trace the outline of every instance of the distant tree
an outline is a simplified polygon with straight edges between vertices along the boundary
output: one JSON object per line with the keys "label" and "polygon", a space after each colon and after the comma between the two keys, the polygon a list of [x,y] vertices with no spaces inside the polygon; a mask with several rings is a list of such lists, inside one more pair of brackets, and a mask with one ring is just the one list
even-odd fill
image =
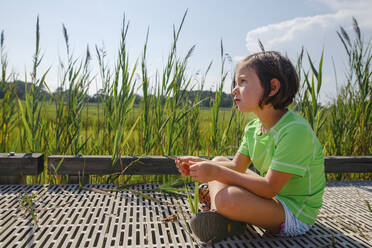
{"label": "distant tree", "polygon": [[[201,99],[205,99],[204,100],[201,104],[202,107],[210,107],[212,104],[213,100],[215,96],[215,92],[211,91],[202,91],[201,94]],[[228,108],[228,107],[232,107],[233,103],[233,99],[231,94],[222,93],[220,106]],[[191,101],[192,102],[194,101],[197,94],[200,94],[200,91],[190,91],[189,94],[189,98]]]}
{"label": "distant tree", "polygon": [[[0,98],[4,98],[3,97],[6,91],[11,89],[11,86],[13,86],[15,90],[17,96],[22,100],[26,99],[25,98],[25,95],[26,89],[29,90],[32,84],[33,83],[29,83],[25,84],[25,82],[18,80],[16,80],[12,82],[7,82],[4,88],[0,89]],[[46,96],[44,97],[49,97],[49,93],[45,90],[45,86],[44,89],[42,91],[42,95]]]}
{"label": "distant tree", "polygon": [[[3,98],[6,90],[10,89],[11,84],[14,84],[16,93],[21,100],[25,100],[25,82],[18,80],[17,81],[6,83],[6,87],[2,90],[0,87],[0,98]],[[201,92],[201,100],[202,98],[201,106],[208,108],[212,105],[212,103],[216,92],[210,91],[205,90]],[[233,98],[231,94],[223,93],[221,97],[221,107],[227,108],[232,107],[233,103]],[[86,98],[88,102],[93,103],[101,103],[103,96],[103,90],[101,89],[91,96],[88,94]],[[195,101],[197,94],[200,94],[200,91],[189,91],[184,94],[184,98],[185,104],[189,104]],[[64,90],[62,87],[58,87],[53,93],[52,91],[52,96],[59,96],[62,94],[64,95],[66,102],[68,98],[68,90]],[[136,94],[136,96],[134,104],[137,106],[141,104],[143,100],[142,96]],[[45,99],[49,99],[50,95],[44,88],[43,93]],[[27,83],[27,89],[31,88],[31,83]],[[147,97],[154,97],[152,94]],[[162,99],[162,102],[165,103],[165,99]]]}
{"label": "distant tree", "polygon": [[97,103],[101,102],[101,100],[103,96],[103,89],[101,89],[97,91],[93,96],[89,96],[87,97],[88,101],[89,102],[93,103]]}

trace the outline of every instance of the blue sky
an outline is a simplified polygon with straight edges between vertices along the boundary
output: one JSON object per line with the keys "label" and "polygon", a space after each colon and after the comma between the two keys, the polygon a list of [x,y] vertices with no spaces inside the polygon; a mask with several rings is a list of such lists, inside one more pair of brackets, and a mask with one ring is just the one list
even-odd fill
{"label": "blue sky", "polygon": [[[82,58],[88,44],[95,60],[91,64],[93,72],[97,67],[94,50],[95,45],[104,46],[107,51],[109,62],[114,64],[120,38],[120,31],[124,12],[130,23],[127,43],[132,62],[141,57],[147,28],[150,28],[148,51],[148,67],[153,77],[157,69],[161,69],[170,48],[173,24],[178,25],[187,8],[188,12],[178,45],[179,56],[185,55],[191,46],[197,46],[189,62],[189,74],[192,75],[199,71],[203,72],[213,59],[213,66],[207,81],[206,89],[215,88],[219,78],[220,64],[220,40],[223,39],[224,49],[233,59],[232,63],[227,65],[227,69],[233,68],[235,63],[242,57],[259,50],[257,39],[261,40],[267,50],[277,50],[288,55],[294,61],[303,45],[315,61],[319,60],[322,48],[325,50],[324,83],[322,98],[327,99],[333,96],[336,86],[331,57],[336,63],[338,85],[342,84],[346,57],[336,32],[340,25],[344,26],[347,30],[351,30],[351,16],[356,17],[367,40],[372,38],[372,21],[369,16],[372,11],[372,0],[308,0],[300,1],[296,0],[226,1],[218,0],[190,1],[172,1],[168,0],[154,1],[74,0],[58,1],[24,0],[12,1],[0,0],[1,11],[0,20],[0,30],[5,32],[5,46],[9,62],[9,69],[18,75],[19,79],[24,79],[25,72],[30,73],[35,43],[35,28],[37,15],[39,15],[41,32],[41,47],[44,58],[41,68],[41,72],[51,67],[47,80],[50,89],[57,88],[59,59],[66,60],[64,41],[62,33],[62,23],[66,26],[69,34],[71,47],[76,58]],[[225,87],[226,92],[230,87],[229,82]]]}

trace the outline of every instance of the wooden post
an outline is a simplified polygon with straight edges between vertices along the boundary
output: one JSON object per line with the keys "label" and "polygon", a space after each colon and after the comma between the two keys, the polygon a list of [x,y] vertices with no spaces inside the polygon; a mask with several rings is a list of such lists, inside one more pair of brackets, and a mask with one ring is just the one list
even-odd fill
{"label": "wooden post", "polygon": [[39,153],[21,153],[17,154],[13,152],[8,153],[0,153],[0,184],[26,184],[26,175],[38,175],[43,171],[44,167],[44,155]]}

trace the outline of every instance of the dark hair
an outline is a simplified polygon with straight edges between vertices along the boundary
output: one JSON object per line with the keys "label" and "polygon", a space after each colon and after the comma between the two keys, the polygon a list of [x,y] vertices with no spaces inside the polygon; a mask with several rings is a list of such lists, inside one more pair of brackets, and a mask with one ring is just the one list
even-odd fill
{"label": "dark hair", "polygon": [[[279,52],[273,51],[266,51],[253,54],[241,60],[236,67],[232,84],[232,89],[236,86],[235,77],[238,68],[247,67],[252,68],[256,73],[264,90],[264,92],[259,104],[261,108],[265,105],[271,103],[275,109],[283,109],[291,104],[299,88],[299,81],[297,73],[294,67],[288,58],[283,56]],[[275,78],[278,79],[280,83],[280,88],[276,94],[272,96],[268,96],[271,90],[271,80]]]}

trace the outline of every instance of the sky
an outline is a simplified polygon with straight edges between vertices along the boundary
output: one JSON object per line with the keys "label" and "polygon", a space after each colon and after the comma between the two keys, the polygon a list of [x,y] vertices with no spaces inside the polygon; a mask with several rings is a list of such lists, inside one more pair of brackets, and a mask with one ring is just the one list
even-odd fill
{"label": "sky", "polygon": [[[178,56],[185,56],[190,48],[197,45],[189,61],[188,74],[194,78],[192,82],[196,84],[212,60],[212,68],[208,75],[204,89],[215,89],[219,82],[221,69],[220,46],[222,40],[225,52],[233,59],[226,64],[226,70],[232,72],[237,62],[243,57],[260,50],[257,40],[260,39],[266,50],[275,50],[287,55],[294,63],[303,46],[317,65],[324,48],[324,73],[321,97],[323,103],[330,100],[335,96],[336,88],[344,85],[347,62],[346,53],[336,33],[341,25],[352,35],[352,16],[357,19],[365,40],[372,40],[372,0],[263,0],[259,1],[247,0],[224,1],[220,0],[187,0],[132,1],[124,0],[72,0],[58,1],[36,0],[20,0],[14,1],[0,0],[1,11],[0,20],[0,31],[4,31],[5,39],[5,49],[8,59],[8,71],[14,72],[21,81],[32,71],[32,58],[35,48],[36,17],[40,18],[41,48],[43,59],[39,69],[41,74],[50,68],[47,77],[47,85],[53,90],[57,88],[59,80],[59,62],[66,62],[66,50],[62,30],[62,25],[66,26],[69,36],[70,46],[76,59],[83,59],[88,45],[92,55],[91,68],[94,75],[98,69],[95,49],[95,45],[106,50],[108,63],[113,67],[119,45],[121,28],[124,14],[129,23],[127,43],[131,64],[141,58],[148,28],[149,34],[147,61],[150,77],[154,78],[157,70],[162,70],[171,46],[173,25],[178,26],[186,10],[187,14],[178,43]],[[92,94],[101,87],[97,76],[89,92]],[[225,92],[230,92],[230,79],[225,84]],[[332,60],[335,65],[335,74]]]}

